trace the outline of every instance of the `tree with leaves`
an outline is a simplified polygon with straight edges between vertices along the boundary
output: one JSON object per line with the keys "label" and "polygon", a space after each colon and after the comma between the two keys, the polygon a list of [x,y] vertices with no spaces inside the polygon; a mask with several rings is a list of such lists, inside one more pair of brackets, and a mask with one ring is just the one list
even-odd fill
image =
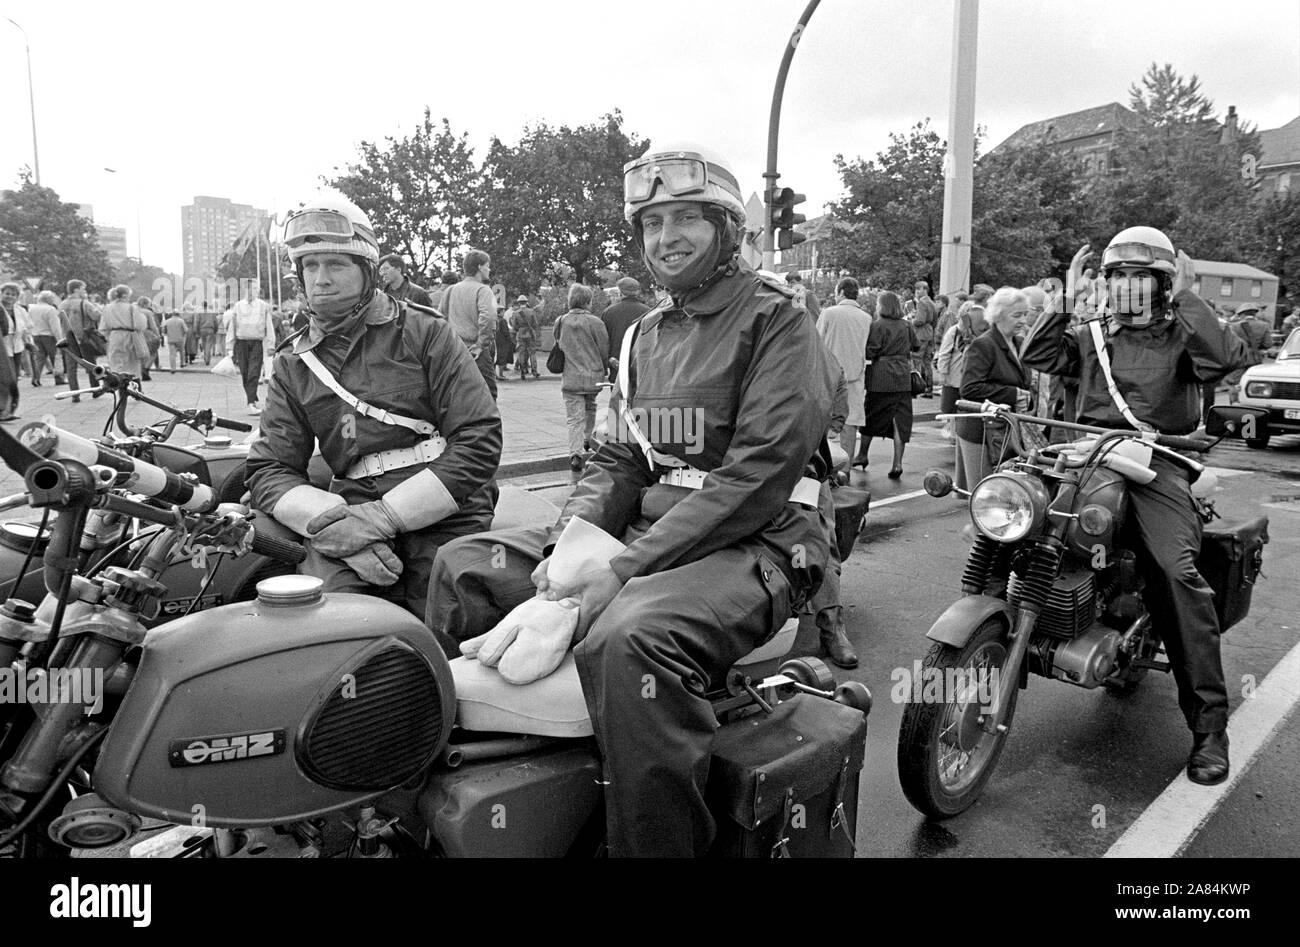
{"label": "tree with leaves", "polygon": [[325,181],[365,211],[374,225],[382,254],[397,253],[407,258],[421,274],[435,265],[453,269],[468,221],[476,215],[475,197],[477,173],[466,133],[456,137],[446,117],[436,126],[427,107],[422,121],[411,135],[398,139],[390,136],[381,144],[362,141],[358,163],[348,165],[346,173]]}
{"label": "tree with leaves", "polygon": [[21,278],[40,278],[43,286],[62,293],[68,280],[79,279],[85,281],[89,292],[104,292],[113,284],[114,272],[106,254],[98,245],[96,229],[92,223],[79,215],[75,204],[63,202],[54,190],[34,183],[29,171],[20,172],[21,187],[0,192],[0,271],[10,272]]}
{"label": "tree with leaves", "polygon": [[1113,172],[1095,186],[1093,196],[1107,217],[1101,231],[1112,233],[1132,225],[1148,225],[1164,231],[1175,245],[1193,257],[1244,262],[1252,242],[1254,187],[1239,174],[1243,153],[1259,154],[1258,133],[1252,126],[1224,124],[1216,118],[1212,101],[1203,93],[1198,76],[1183,77],[1169,64],[1152,64],[1139,82],[1130,87],[1130,105],[1139,120],[1135,127],[1117,130]]}
{"label": "tree with leaves", "polygon": [[568,267],[574,281],[596,284],[598,269],[607,268],[644,278],[645,274],[631,230],[623,220],[622,165],[644,152],[647,142],[624,132],[622,115],[617,110],[595,122],[575,128],[542,124],[526,127],[518,144],[511,147],[494,136],[483,167],[477,197],[478,215],[469,222],[467,241],[492,255],[494,280],[502,281],[511,293],[535,291],[541,283],[561,279],[562,267]]}

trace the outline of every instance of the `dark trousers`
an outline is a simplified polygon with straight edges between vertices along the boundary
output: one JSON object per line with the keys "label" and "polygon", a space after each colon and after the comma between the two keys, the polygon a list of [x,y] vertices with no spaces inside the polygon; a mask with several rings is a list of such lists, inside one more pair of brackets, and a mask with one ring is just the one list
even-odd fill
{"label": "dark trousers", "polygon": [[234,344],[233,361],[240,371],[248,405],[255,404],[258,400],[258,385],[260,378],[263,356],[263,344],[261,339],[254,340],[236,339]]}
{"label": "dark trousers", "polygon": [[[707,853],[716,830],[704,798],[717,719],[705,693],[721,684],[728,668],[781,626],[791,614],[790,588],[784,574],[756,546],[746,543],[719,551],[691,564],[629,581],[575,649],[575,659],[605,770],[605,799],[609,853],[616,856],[698,856]],[[511,609],[535,593],[529,576],[540,560],[548,529],[541,526],[490,532],[450,542],[441,549],[434,563],[426,622],[447,647],[487,631]]]}
{"label": "dark trousers", "polygon": [[1126,527],[1139,546],[1137,553],[1144,561],[1150,611],[1155,629],[1164,643],[1178,689],[1179,704],[1189,728],[1195,732],[1213,732],[1227,727],[1228,700],[1220,653],[1219,627],[1211,589],[1195,567],[1203,527],[1195,509],[1186,472],[1157,455],[1149,465],[1158,475],[1149,485],[1129,485],[1130,511]]}
{"label": "dark trousers", "polygon": [[60,355],[56,346],[56,340],[54,336],[36,335],[32,337],[36,347],[33,362],[34,379],[38,380],[42,377],[48,363],[50,372],[58,379],[62,376],[57,367]]}
{"label": "dark trousers", "polygon": [[16,412],[19,401],[19,388],[17,378],[17,372],[12,358],[0,358],[0,418],[7,418]]}
{"label": "dark trousers", "polygon": [[498,399],[498,392],[495,373],[495,346],[490,346],[482,349],[476,359],[476,363],[494,401]]}

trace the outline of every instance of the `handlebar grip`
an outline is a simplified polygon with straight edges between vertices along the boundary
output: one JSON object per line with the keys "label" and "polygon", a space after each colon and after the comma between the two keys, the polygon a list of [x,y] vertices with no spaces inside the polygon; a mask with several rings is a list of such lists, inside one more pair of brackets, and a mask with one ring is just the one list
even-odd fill
{"label": "handlebar grip", "polygon": [[266,534],[253,527],[252,550],[256,553],[284,562],[296,565],[304,561],[306,557],[306,551],[302,544]]}
{"label": "handlebar grip", "polygon": [[242,422],[213,416],[213,426],[239,432],[247,433],[253,430],[252,425]]}
{"label": "handlebar grip", "polygon": [[956,401],[956,410],[966,412],[983,412],[983,403],[981,402],[960,399]]}
{"label": "handlebar grip", "polygon": [[1189,451],[1202,453],[1208,450],[1210,445],[1204,440],[1192,437],[1173,435],[1159,435],[1156,439],[1155,444],[1175,450]]}

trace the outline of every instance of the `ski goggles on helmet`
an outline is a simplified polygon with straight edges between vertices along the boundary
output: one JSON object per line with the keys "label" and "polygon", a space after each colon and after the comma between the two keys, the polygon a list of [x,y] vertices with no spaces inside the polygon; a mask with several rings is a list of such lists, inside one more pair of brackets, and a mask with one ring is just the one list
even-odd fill
{"label": "ski goggles on helmet", "polygon": [[1174,266],[1175,260],[1173,251],[1143,243],[1122,243],[1107,247],[1103,255],[1102,265],[1103,269],[1121,266],[1152,266],[1162,262]]}
{"label": "ski goggles on helmet", "polygon": [[292,247],[313,238],[326,240],[330,242],[343,242],[364,234],[362,230],[354,226],[347,216],[338,211],[327,209],[306,209],[288,218],[285,224],[284,242]]}
{"label": "ski goggles on helmet", "polygon": [[633,204],[648,200],[654,193],[657,185],[670,196],[679,197],[703,193],[711,183],[739,195],[739,184],[730,172],[694,153],[680,152],[674,154],[650,156],[629,162],[624,166],[624,195],[626,203]]}

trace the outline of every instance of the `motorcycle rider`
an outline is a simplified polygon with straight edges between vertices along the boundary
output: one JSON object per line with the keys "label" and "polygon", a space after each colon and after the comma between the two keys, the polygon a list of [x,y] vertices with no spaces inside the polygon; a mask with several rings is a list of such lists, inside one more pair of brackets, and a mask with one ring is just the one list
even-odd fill
{"label": "motorcycle rider", "polygon": [[[379,291],[378,246],[369,218],[342,195],[325,194],[309,202],[285,221],[285,243],[310,307],[308,324],[291,348],[277,359],[260,425],[247,465],[253,504],[309,540],[302,572],[322,578],[328,590],[381,593],[423,618],[429,575],[437,549],[450,539],[488,528],[498,492],[492,479],[501,457],[501,418],[473,361],[445,321],[415,316],[405,303]],[[328,492],[312,486],[307,471],[315,440],[334,477]]]}
{"label": "motorcycle rider", "polygon": [[[1197,429],[1200,419],[1200,383],[1215,381],[1256,361],[1240,337],[1217,320],[1213,310],[1190,289],[1195,278],[1191,258],[1175,249],[1165,233],[1141,225],[1118,232],[1103,252],[1104,304],[1110,318],[1103,334],[1115,384],[1123,401],[1112,396],[1088,322],[1071,329],[1069,307],[1055,308],[1038,322],[1021,348],[1021,362],[1037,370],[1078,378],[1077,415],[1080,423],[1111,428],[1146,429],[1183,436]],[[1178,688],[1180,707],[1194,736],[1186,772],[1193,782],[1211,786],[1228,777],[1227,693],[1220,653],[1219,626],[1211,589],[1194,566],[1203,531],[1185,469],[1156,454],[1149,465],[1158,475],[1149,485],[1128,484],[1130,507],[1127,528],[1146,554],[1153,626],[1163,641]],[[1067,298],[1073,298],[1074,281],[1090,251],[1085,244],[1072,260]]]}
{"label": "motorcycle rider", "polygon": [[[822,481],[827,469],[819,449],[829,423],[834,382],[812,320],[794,309],[790,290],[761,278],[738,257],[745,215],[739,184],[724,160],[693,146],[652,149],[624,166],[625,213],[649,271],[670,295],[628,330],[620,362],[626,432],[600,446],[554,527],[500,531],[449,543],[435,561],[427,623],[447,641],[473,638],[537,590],[554,597],[581,596],[575,659],[604,766],[608,847],[615,856],[685,856],[705,854],[715,834],[703,794],[717,722],[706,693],[721,684],[728,667],[775,632],[818,585],[826,566],[831,525],[829,491]],[[549,586],[546,559],[567,522],[576,515],[628,543],[624,551],[565,590]],[[641,416],[699,411],[704,419],[702,437],[687,444]]]}

